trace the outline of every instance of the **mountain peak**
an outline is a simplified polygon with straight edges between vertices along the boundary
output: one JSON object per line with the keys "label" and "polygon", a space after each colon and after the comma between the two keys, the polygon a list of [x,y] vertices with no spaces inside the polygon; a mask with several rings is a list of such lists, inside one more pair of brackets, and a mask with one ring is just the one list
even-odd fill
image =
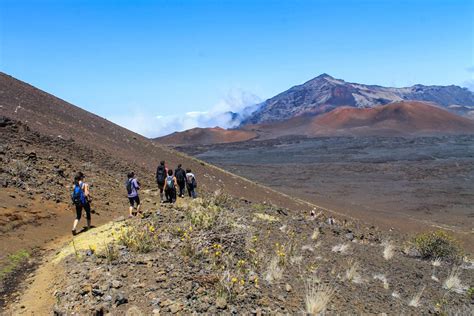
{"label": "mountain peak", "polygon": [[321,74],[315,78],[328,79],[333,79],[335,78],[326,73],[323,73]]}

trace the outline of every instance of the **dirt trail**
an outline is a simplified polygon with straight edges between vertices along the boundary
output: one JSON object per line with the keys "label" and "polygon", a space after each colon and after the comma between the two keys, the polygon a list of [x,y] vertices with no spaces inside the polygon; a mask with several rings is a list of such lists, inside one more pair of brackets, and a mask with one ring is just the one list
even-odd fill
{"label": "dirt trail", "polygon": [[[100,226],[79,234],[74,237],[67,235],[58,238],[53,242],[49,243],[45,248],[44,256],[39,264],[39,268],[24,282],[24,288],[20,290],[22,293],[18,301],[6,307],[6,315],[44,315],[51,314],[56,300],[54,295],[55,289],[55,285],[61,284],[62,280],[67,276],[67,272],[62,269],[61,261],[66,257],[82,250],[94,249],[94,251],[102,251],[105,245],[114,238],[113,233],[119,231],[125,225],[126,221],[121,217]],[[181,207],[187,204],[189,200],[178,199],[176,206]]]}
{"label": "dirt trail", "polygon": [[55,303],[54,293],[56,284],[60,284],[61,280],[66,277],[67,273],[61,269],[60,261],[76,251],[85,250],[92,246],[96,251],[100,251],[105,244],[114,237],[110,233],[120,228],[124,225],[125,221],[112,221],[108,223],[80,234],[73,238],[70,236],[63,236],[53,243],[49,244],[49,248],[39,267],[32,277],[27,280],[28,285],[21,296],[19,301],[15,303],[7,309],[7,313],[14,315],[43,315],[50,314]]}

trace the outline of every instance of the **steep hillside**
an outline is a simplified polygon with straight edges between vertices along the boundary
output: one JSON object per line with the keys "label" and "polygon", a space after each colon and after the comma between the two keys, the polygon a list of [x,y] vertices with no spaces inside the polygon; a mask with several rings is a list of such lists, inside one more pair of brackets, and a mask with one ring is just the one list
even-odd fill
{"label": "steep hillside", "polygon": [[295,86],[265,101],[260,108],[243,121],[242,125],[266,123],[285,120],[299,115],[308,114],[316,115],[328,112],[340,106],[346,106],[362,108],[368,108],[404,100],[412,100],[433,102],[456,113],[468,116],[474,108],[474,93],[465,88],[454,86],[433,86],[415,85],[411,87],[395,88],[346,82],[340,79],[336,79],[326,74],[323,74],[301,85]]}
{"label": "steep hillside", "polygon": [[[257,191],[249,182],[160,145],[153,141],[119,126],[107,120],[80,108],[5,74],[0,73],[0,115],[22,122],[27,125],[29,129],[42,135],[65,140],[85,147],[90,150],[90,157],[84,157],[85,160],[101,153],[109,155],[115,159],[133,167],[141,168],[152,177],[159,162],[164,159],[171,168],[180,163],[192,169],[199,178],[200,187],[211,191],[219,189],[231,192],[239,192],[243,198],[264,200],[272,195]],[[122,182],[122,178],[116,180]]]}
{"label": "steep hillside", "polygon": [[[2,164],[0,171],[0,230],[0,310],[8,298],[3,297],[14,290],[17,278],[25,274],[8,274],[17,264],[17,254],[31,253],[36,249],[41,249],[54,239],[66,235],[70,235],[74,212],[70,204],[71,183],[75,172],[82,171],[86,173],[88,182],[92,185],[93,205],[93,225],[102,224],[118,216],[126,215],[128,202],[123,184],[128,171],[133,170],[142,182],[143,190],[157,189],[153,177],[159,160],[165,160],[170,167],[174,167],[179,163],[195,172],[199,184],[198,193],[219,190],[233,194],[239,198],[249,201],[265,201],[293,209],[307,209],[309,206],[217,168],[161,146],[156,143],[7,75],[0,73],[0,160]],[[156,203],[145,199],[142,206],[147,211],[157,207]]]}
{"label": "steep hillside", "polygon": [[195,128],[181,132],[176,132],[166,136],[154,139],[159,143],[167,145],[175,145],[198,144],[208,144],[229,143],[249,140],[258,136],[255,132],[243,130],[228,130],[218,127],[213,128]]}

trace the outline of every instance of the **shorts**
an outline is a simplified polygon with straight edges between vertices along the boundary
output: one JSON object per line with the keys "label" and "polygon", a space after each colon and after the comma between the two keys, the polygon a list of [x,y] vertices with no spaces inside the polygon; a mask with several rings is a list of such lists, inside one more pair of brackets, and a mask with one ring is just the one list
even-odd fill
{"label": "shorts", "polygon": [[91,208],[89,203],[81,204],[83,203],[77,203],[75,204],[76,210],[76,219],[79,220],[80,220],[82,215],[82,211],[83,207],[86,213],[86,219],[90,220],[91,218]]}
{"label": "shorts", "polygon": [[140,200],[138,195],[134,197],[131,197],[127,198],[129,199],[130,206],[133,207],[134,207],[134,203],[136,203],[137,206],[140,205]]}

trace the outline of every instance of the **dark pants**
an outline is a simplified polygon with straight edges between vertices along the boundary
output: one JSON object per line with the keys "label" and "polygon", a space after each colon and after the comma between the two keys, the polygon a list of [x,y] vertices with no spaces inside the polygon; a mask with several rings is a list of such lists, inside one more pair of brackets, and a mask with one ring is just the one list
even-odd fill
{"label": "dark pants", "polygon": [[81,219],[82,213],[82,209],[84,209],[86,213],[86,219],[89,220],[91,219],[91,208],[89,203],[81,204],[83,203],[77,203],[75,204],[76,208],[76,219],[79,220]]}
{"label": "dark pants", "polygon": [[179,195],[180,197],[184,196],[185,189],[186,185],[185,180],[179,180],[177,181],[179,188]]}
{"label": "dark pants", "polygon": [[160,193],[163,193],[164,189],[165,182],[164,184],[164,182],[162,183],[158,183],[157,182]]}
{"label": "dark pants", "polygon": [[176,189],[174,188],[166,188],[165,191],[165,195],[168,203],[174,203],[176,200]]}
{"label": "dark pants", "polygon": [[194,187],[188,185],[187,188],[188,193],[189,197],[192,197],[193,199],[197,197],[197,194]]}

